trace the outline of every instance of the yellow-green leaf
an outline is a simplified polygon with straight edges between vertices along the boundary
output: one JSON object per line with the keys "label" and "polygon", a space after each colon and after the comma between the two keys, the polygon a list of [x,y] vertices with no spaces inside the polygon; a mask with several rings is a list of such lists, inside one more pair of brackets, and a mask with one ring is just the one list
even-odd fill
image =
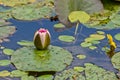
{"label": "yellow-green leaf", "polygon": [[87,12],[81,11],[74,11],[70,13],[68,17],[70,21],[70,22],[74,23],[72,22],[77,22],[78,21],[82,23],[86,23],[90,18],[89,14],[85,13]]}
{"label": "yellow-green leaf", "polygon": [[5,77],[10,75],[10,72],[9,72],[5,70],[0,72],[0,77]]}

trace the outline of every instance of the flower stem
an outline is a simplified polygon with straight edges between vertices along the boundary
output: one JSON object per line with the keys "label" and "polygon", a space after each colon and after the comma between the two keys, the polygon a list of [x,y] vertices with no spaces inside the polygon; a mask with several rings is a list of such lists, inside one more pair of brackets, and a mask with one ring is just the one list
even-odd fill
{"label": "flower stem", "polygon": [[78,28],[79,24],[79,22],[77,22],[75,31],[74,35],[78,34],[77,33]]}

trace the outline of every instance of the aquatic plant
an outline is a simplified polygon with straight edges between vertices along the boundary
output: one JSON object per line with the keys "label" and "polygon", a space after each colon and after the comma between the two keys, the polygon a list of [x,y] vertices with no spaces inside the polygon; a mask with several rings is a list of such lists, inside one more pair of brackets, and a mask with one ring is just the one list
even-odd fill
{"label": "aquatic plant", "polygon": [[33,42],[34,40],[34,44],[37,49],[45,49],[49,46],[50,42],[50,38],[51,38],[50,34],[48,30],[43,28],[40,28],[39,30],[35,32]]}
{"label": "aquatic plant", "polygon": [[108,42],[110,46],[110,49],[107,53],[110,58],[115,54],[115,50],[117,46],[115,42],[113,40],[112,36],[109,34],[107,34]]}
{"label": "aquatic plant", "polygon": [[84,11],[91,14],[95,12],[101,12],[99,11],[103,10],[103,5],[100,0],[89,0],[91,1],[85,0],[56,0],[54,1],[55,5],[55,10],[57,15],[60,15],[58,17],[60,21],[61,22],[66,25],[68,26],[66,27],[70,27],[71,26],[69,21],[68,20],[68,15],[73,11],[80,11],[78,10],[83,11]]}
{"label": "aquatic plant", "polygon": [[97,32],[89,35],[89,37],[85,38],[85,39],[80,45],[83,47],[87,47],[92,50],[94,50],[98,47],[95,46],[100,43],[100,40],[103,40],[105,37],[105,33],[102,31],[97,31]]}
{"label": "aquatic plant", "polygon": [[69,19],[71,23],[78,23],[76,24],[75,35],[77,34],[78,27],[80,22],[81,23],[87,23],[85,22],[89,21],[90,17],[86,12],[82,11],[74,11],[70,13],[68,17],[68,19]]}
{"label": "aquatic plant", "polygon": [[[4,20],[0,19],[0,43],[1,43],[6,40],[4,39],[10,36],[15,33],[16,29],[15,26],[8,26],[12,23],[7,22]],[[6,30],[7,30],[7,31],[6,32]]]}
{"label": "aquatic plant", "polygon": [[112,56],[111,61],[114,67],[115,68],[119,70],[120,72],[120,52],[118,52]]}
{"label": "aquatic plant", "polygon": [[11,61],[15,66],[18,69],[24,71],[29,71],[40,72],[51,71],[58,72],[56,71],[61,71],[69,65],[71,64],[73,58],[72,57],[71,53],[68,51],[60,47],[50,45],[48,48],[49,49],[42,50],[38,50],[33,47],[35,46],[31,46],[23,47],[21,48],[16,50],[11,57]]}
{"label": "aquatic plant", "polygon": [[[54,80],[68,80],[66,79],[75,80],[118,80],[118,78],[116,76],[114,72],[110,71],[108,71],[96,65],[89,63],[85,63],[84,66],[86,67],[83,67],[79,66],[73,68],[75,69],[71,69],[65,70],[57,75],[56,75]],[[83,76],[84,75],[86,76]]]}

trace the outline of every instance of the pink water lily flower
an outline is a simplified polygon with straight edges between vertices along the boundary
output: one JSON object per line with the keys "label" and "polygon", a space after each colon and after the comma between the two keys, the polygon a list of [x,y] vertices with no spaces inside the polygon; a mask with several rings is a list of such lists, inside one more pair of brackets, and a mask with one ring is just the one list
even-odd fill
{"label": "pink water lily flower", "polygon": [[45,49],[49,46],[50,42],[50,37],[51,39],[49,31],[47,29],[41,28],[39,30],[35,32],[33,42],[34,40],[34,44],[37,49]]}

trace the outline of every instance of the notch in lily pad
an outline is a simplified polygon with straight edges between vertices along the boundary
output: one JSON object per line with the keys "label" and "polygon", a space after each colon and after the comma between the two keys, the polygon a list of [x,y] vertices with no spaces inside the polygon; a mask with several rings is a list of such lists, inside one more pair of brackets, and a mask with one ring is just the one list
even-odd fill
{"label": "notch in lily pad", "polygon": [[[89,14],[85,13],[87,12],[81,11],[74,11],[70,13],[68,17],[68,19],[69,19],[71,23],[78,23],[76,25],[75,34],[76,36],[77,32],[79,24],[80,23],[84,23],[88,22],[90,18]],[[82,30],[82,27],[81,28]]]}

